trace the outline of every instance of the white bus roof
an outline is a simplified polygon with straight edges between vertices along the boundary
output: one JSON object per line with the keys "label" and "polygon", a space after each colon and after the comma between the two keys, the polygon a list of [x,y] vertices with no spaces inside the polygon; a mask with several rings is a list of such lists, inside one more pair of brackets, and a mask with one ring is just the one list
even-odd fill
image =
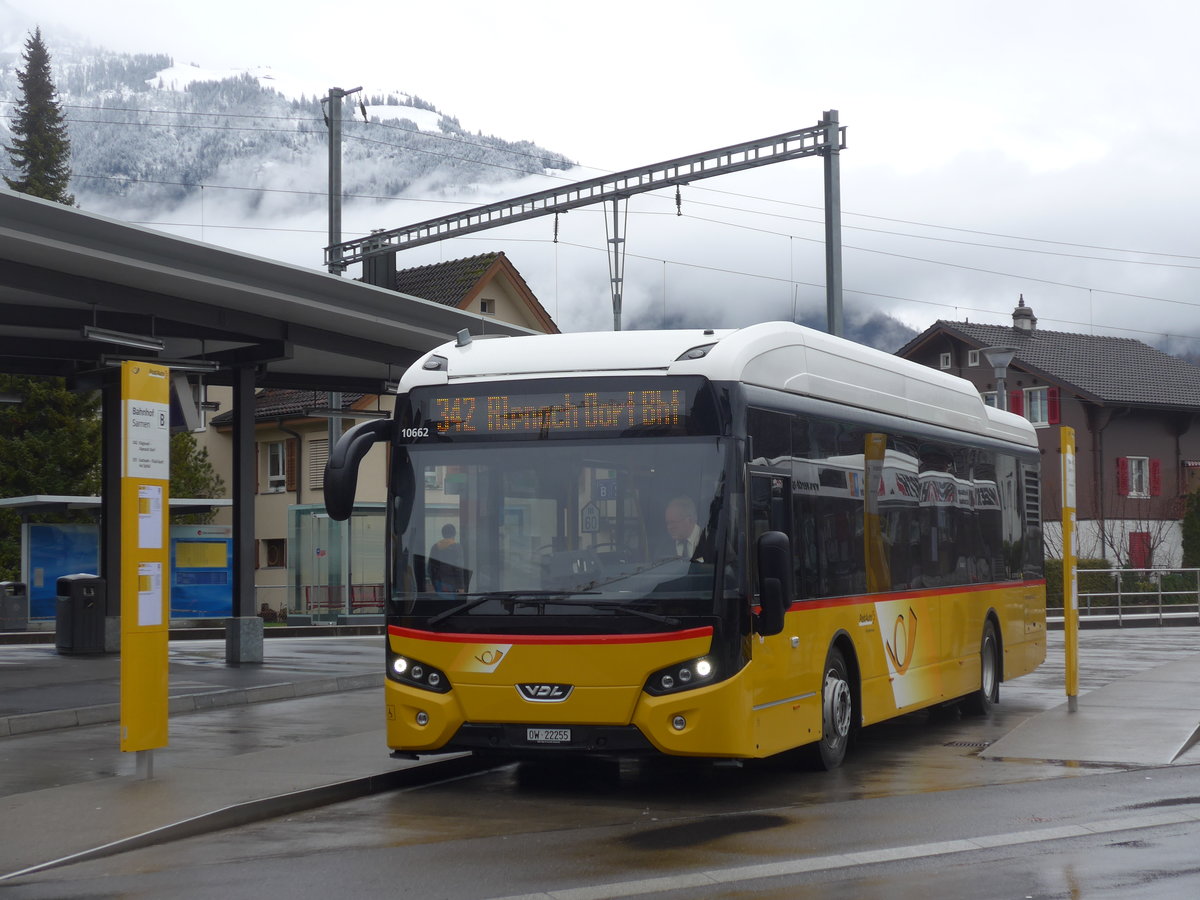
{"label": "white bus roof", "polygon": [[[767,322],[735,330],[683,330],[574,333],[471,340],[462,346],[454,342],[441,345],[422,357],[406,372],[399,386],[402,392],[417,386],[492,380],[500,378],[524,379],[589,373],[595,375],[702,375],[713,381],[739,382],[780,390],[1037,447],[1033,426],[1025,418],[985,406],[975,387],[966,380],[868,347],[788,322]],[[707,352],[694,358],[682,358],[692,349],[708,347]],[[425,362],[439,356],[445,363],[426,370]]]}

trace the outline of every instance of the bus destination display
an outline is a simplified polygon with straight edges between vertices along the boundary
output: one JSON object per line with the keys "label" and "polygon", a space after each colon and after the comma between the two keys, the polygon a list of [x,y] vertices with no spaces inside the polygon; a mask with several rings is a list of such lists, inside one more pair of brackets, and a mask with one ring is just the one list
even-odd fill
{"label": "bus destination display", "polygon": [[687,391],[680,388],[626,390],[584,390],[547,393],[481,393],[477,395],[448,395],[431,392],[419,398],[417,412],[424,429],[412,429],[414,437],[546,437],[570,434],[597,433],[619,434],[644,429],[651,432],[680,433],[687,420]]}

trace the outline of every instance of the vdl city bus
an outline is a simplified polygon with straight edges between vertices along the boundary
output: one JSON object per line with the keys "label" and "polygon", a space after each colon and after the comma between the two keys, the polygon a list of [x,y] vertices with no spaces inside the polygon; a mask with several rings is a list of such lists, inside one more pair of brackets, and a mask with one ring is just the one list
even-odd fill
{"label": "vdl city bus", "polygon": [[625,332],[460,339],[425,354],[400,381],[394,419],[361,423],[339,440],[325,470],[325,505],[336,520],[351,514],[360,460],[377,441],[389,446],[389,582],[387,586],[386,701],[388,745],[400,755],[469,750],[523,757],[542,753],[657,754],[742,760],[802,747],[820,767],[838,766],[859,727],[954,700],[979,713],[997,703],[1000,682],[1033,671],[1045,658],[1045,611],[1037,441],[1026,419],[987,407],[968,381],[791,323],[772,322],[732,331]]}

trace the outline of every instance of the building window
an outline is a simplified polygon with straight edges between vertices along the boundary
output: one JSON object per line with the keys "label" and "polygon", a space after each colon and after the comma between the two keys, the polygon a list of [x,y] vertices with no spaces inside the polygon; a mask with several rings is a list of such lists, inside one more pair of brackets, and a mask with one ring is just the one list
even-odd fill
{"label": "building window", "polygon": [[283,441],[275,441],[266,444],[266,478],[267,492],[281,492],[285,490],[286,484],[286,458],[285,445]]}
{"label": "building window", "polygon": [[1025,415],[1030,422],[1036,425],[1049,423],[1048,412],[1048,388],[1033,388],[1025,391]]}
{"label": "building window", "polygon": [[1015,389],[1009,392],[1009,410],[1019,415],[1024,415],[1034,426],[1059,424],[1060,420],[1060,408],[1059,389],[1055,387],[1037,387],[1025,389]]}
{"label": "building window", "polygon": [[[267,493],[291,492],[297,490],[297,443],[294,438],[280,441],[265,441],[260,444],[262,451],[262,466],[257,490]],[[260,477],[265,473],[265,486]]]}
{"label": "building window", "polygon": [[980,350],[968,350],[968,367],[977,367],[980,363]]}
{"label": "building window", "polygon": [[998,395],[996,391],[986,391],[981,393],[981,396],[986,406],[994,408],[998,408]]}
{"label": "building window", "polygon": [[261,541],[262,547],[262,556],[263,564],[259,567],[266,568],[282,568],[287,566],[287,550],[286,539],[265,539]]}
{"label": "building window", "polygon": [[1142,498],[1149,497],[1149,459],[1144,457],[1128,457],[1128,496]]}
{"label": "building window", "polygon": [[1186,495],[1200,489],[1200,461],[1189,460],[1184,462],[1181,481],[1182,485],[1181,495]]}
{"label": "building window", "polygon": [[482,298],[480,301],[480,312],[483,314],[495,314],[495,299]]}
{"label": "building window", "polygon": [[950,370],[952,363],[952,356],[950,352],[940,353],[939,360],[939,368],[943,370]]}
{"label": "building window", "polygon": [[1117,491],[1119,495],[1134,498],[1147,498],[1161,495],[1161,460],[1143,457],[1119,457],[1117,461]]}

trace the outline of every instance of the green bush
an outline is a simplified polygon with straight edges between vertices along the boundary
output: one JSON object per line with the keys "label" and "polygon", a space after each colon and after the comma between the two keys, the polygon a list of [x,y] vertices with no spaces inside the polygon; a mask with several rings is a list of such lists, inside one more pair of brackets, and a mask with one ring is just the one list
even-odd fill
{"label": "green bush", "polygon": [[1197,604],[1197,578],[1195,573],[1187,573],[1178,572],[1165,574],[1161,579],[1161,589],[1164,595],[1163,604],[1184,604],[1193,606]]}
{"label": "green bush", "polygon": [[[1116,585],[1114,576],[1108,573],[1093,572],[1089,573],[1084,570],[1109,569],[1113,567],[1106,559],[1077,559],[1078,593],[1105,593],[1115,591]],[[1046,588],[1046,602],[1048,608],[1062,608],[1064,603],[1063,598],[1063,563],[1061,559],[1045,559]]]}
{"label": "green bush", "polygon": [[[1095,598],[1092,602],[1093,606],[1116,606],[1117,576],[1106,572],[1090,572],[1086,570],[1113,568],[1110,563],[1101,559],[1082,559],[1077,562],[1079,594],[1112,594]],[[1194,605],[1198,602],[1196,575],[1187,573],[1165,573],[1161,579],[1162,601],[1164,605],[1171,604]],[[1135,578],[1126,573],[1121,579],[1122,605],[1127,606],[1157,605],[1160,588],[1159,582],[1143,577]],[[1063,568],[1061,559],[1046,559],[1045,564],[1047,608],[1063,608]],[[1086,605],[1081,599],[1081,606]]]}
{"label": "green bush", "polygon": [[1196,575],[1187,573],[1171,572],[1163,574],[1159,580],[1146,577],[1144,572],[1138,571],[1140,577],[1124,576],[1122,580],[1123,603],[1127,605],[1153,606],[1158,604],[1161,591],[1163,605],[1178,604],[1195,605],[1197,601],[1197,586]]}
{"label": "green bush", "polygon": [[1200,492],[1194,491],[1186,497],[1184,516],[1181,523],[1182,534],[1183,568],[1195,568],[1200,567]]}

